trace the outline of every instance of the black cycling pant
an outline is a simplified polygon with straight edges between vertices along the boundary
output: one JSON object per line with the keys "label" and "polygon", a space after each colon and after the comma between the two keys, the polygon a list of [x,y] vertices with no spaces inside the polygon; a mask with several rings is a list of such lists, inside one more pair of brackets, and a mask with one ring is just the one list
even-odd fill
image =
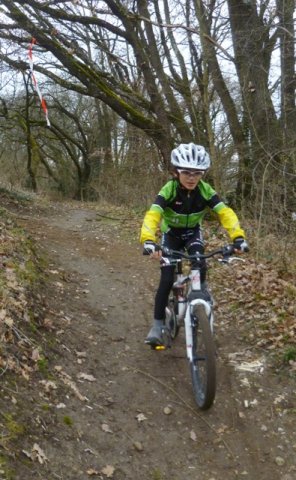
{"label": "black cycling pant", "polygon": [[[193,254],[197,252],[204,253],[204,245],[202,235],[200,228],[195,228],[183,233],[178,236],[169,232],[163,235],[162,241],[162,245],[175,250],[186,250],[189,254]],[[161,320],[165,320],[165,309],[168,302],[168,298],[174,282],[174,274],[175,266],[165,265],[161,265],[161,273],[159,286],[157,290],[155,298],[154,319]],[[202,260],[201,263],[201,282],[204,283],[206,279],[206,262]]]}

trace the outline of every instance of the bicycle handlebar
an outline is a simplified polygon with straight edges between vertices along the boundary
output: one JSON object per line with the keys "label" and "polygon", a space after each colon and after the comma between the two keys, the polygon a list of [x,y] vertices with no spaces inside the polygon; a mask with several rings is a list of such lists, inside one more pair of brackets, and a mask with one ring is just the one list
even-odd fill
{"label": "bicycle handlebar", "polygon": [[205,259],[213,257],[213,256],[221,254],[225,259],[230,256],[235,252],[234,245],[230,244],[226,245],[221,248],[205,254],[200,254],[202,253],[196,252],[197,253],[191,255],[181,251],[169,249],[169,248],[165,246],[161,248],[162,252],[167,256],[173,257],[177,259],[179,258],[183,258],[189,260],[194,260]]}
{"label": "bicycle handlebar", "polygon": [[[232,259],[229,258],[235,253],[235,249],[233,244],[228,244],[218,249],[208,253],[204,254],[197,252],[191,255],[183,251],[170,249],[170,248],[156,244],[155,243],[156,251],[161,251],[164,255],[160,258],[162,259],[166,258],[172,260],[179,261],[183,258],[191,261],[195,260],[196,261],[210,258],[216,255],[222,255],[222,259],[220,261],[224,263],[229,263]],[[149,252],[144,250],[142,255],[149,255]]]}

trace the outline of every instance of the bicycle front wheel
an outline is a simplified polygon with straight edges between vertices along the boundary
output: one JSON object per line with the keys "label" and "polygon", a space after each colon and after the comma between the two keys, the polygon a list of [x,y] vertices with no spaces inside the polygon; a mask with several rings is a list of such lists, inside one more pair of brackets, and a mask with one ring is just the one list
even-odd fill
{"label": "bicycle front wheel", "polygon": [[214,343],[210,326],[210,323],[203,305],[195,305],[192,317],[192,360],[190,363],[191,374],[194,394],[196,402],[199,408],[203,410],[210,408],[215,398],[216,388],[216,373],[215,350]]}

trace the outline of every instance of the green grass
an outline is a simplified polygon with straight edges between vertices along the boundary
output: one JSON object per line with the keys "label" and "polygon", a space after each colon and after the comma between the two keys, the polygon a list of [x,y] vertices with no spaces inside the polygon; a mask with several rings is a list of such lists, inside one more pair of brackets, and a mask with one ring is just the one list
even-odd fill
{"label": "green grass", "polygon": [[71,417],[66,415],[66,416],[63,417],[63,421],[65,425],[70,426],[72,427],[74,422],[73,421]]}
{"label": "green grass", "polygon": [[14,478],[14,471],[8,467],[7,462],[7,460],[4,455],[0,455],[0,479],[3,480],[13,480]]}
{"label": "green grass", "polygon": [[283,353],[283,359],[284,363],[289,363],[289,361],[296,361],[296,346],[289,346],[291,347],[287,347],[285,351]]}
{"label": "green grass", "polygon": [[25,426],[21,424],[14,420],[14,418],[12,414],[3,414],[3,416],[5,420],[5,430],[7,431],[9,440],[10,439],[14,439],[24,434],[25,432]]}
{"label": "green grass", "polygon": [[159,470],[161,469],[155,468],[157,469],[153,470],[151,477],[152,477],[152,480],[164,480],[164,477],[161,471]]}
{"label": "green grass", "polygon": [[48,361],[44,356],[37,361],[38,371],[43,374],[46,375],[48,374]]}

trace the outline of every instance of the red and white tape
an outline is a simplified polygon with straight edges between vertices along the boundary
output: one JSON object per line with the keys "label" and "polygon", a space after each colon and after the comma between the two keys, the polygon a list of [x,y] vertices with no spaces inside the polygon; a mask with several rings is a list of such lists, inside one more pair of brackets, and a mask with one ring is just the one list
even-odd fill
{"label": "red and white tape", "polygon": [[33,49],[33,46],[37,43],[35,38],[32,38],[32,40],[30,44],[28,53],[30,70],[31,76],[33,83],[35,89],[39,97],[42,109],[43,109],[46,119],[47,126],[49,127],[51,126],[48,115],[48,111],[46,102],[42,95],[42,94],[38,85],[38,83],[34,73]]}

